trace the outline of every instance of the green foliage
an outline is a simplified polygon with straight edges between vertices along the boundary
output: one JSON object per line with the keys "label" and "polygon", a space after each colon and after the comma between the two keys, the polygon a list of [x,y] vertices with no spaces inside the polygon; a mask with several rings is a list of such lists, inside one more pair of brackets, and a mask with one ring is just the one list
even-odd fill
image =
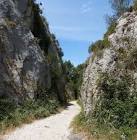
{"label": "green foliage", "polygon": [[128,10],[132,1],[133,0],[110,0],[111,6],[114,11],[114,14],[118,17],[119,17],[125,12]]}
{"label": "green foliage", "polygon": [[66,74],[67,78],[68,81],[72,79],[74,77],[73,72],[74,74],[74,65],[69,61],[65,61],[63,65],[64,67],[63,66],[64,70],[65,74]]}
{"label": "green foliage", "polygon": [[72,123],[73,123],[74,126],[78,126],[78,127],[82,126],[84,128],[85,127],[90,128],[89,126],[87,127],[88,123],[90,126],[91,124],[86,122],[88,122],[88,119],[85,115],[83,111],[81,111],[80,114],[75,117]]}
{"label": "green foliage", "polygon": [[61,63],[61,59],[58,59],[58,56],[51,51],[49,51],[47,55],[47,59],[50,66],[50,70],[52,78],[54,81],[58,79],[58,77],[59,79],[62,74],[61,68],[59,64]]}
{"label": "green foliage", "polygon": [[119,17],[125,12],[128,11],[133,11],[129,9],[132,9],[131,4],[133,0],[110,0],[110,3],[112,8],[114,12],[113,11],[113,15],[109,16],[107,16],[106,21],[107,21],[108,29],[104,36],[105,37],[107,37],[116,31],[115,30],[117,24],[116,22]]}
{"label": "green foliage", "polygon": [[91,138],[92,139],[94,135],[94,137],[99,140],[105,139],[109,139],[113,140],[122,139],[122,137],[129,140],[133,140],[135,136],[135,131],[137,128],[137,93],[135,89],[131,91],[131,85],[133,84],[133,80],[130,74],[125,73],[125,74],[119,76],[111,75],[113,74],[102,73],[98,82],[98,86],[100,90],[100,98],[97,103],[95,108],[93,114],[85,115],[83,109],[81,113],[81,114],[76,117],[73,123],[74,124],[74,128],[79,129],[83,131],[84,130]]}
{"label": "green foliage", "polygon": [[[137,127],[137,98],[136,96],[137,94],[135,90],[132,91],[132,94],[130,88],[132,84],[132,80],[133,80],[130,75],[126,74],[122,75],[119,77],[114,77],[113,75],[105,74],[107,73],[103,74],[102,75],[98,84],[101,92],[102,90],[102,95],[100,99],[100,100],[96,106],[95,112],[94,112],[93,116],[99,124],[104,124],[111,128],[113,128],[113,127],[122,131],[128,137],[130,137],[130,132],[132,135],[132,129],[136,129]],[[123,131],[128,129],[131,131],[128,133],[127,132],[126,133]]]}
{"label": "green foliage", "polygon": [[104,46],[102,46],[102,40],[100,40],[96,41],[94,44],[93,42],[89,48],[89,53],[94,52],[95,53],[99,50],[104,48]]}
{"label": "green foliage", "polygon": [[126,65],[126,69],[127,68],[131,70],[136,70],[137,66],[137,48],[133,48],[129,54],[128,55],[125,61]]}
{"label": "green foliage", "polygon": [[19,126],[24,123],[29,123],[34,120],[49,116],[51,114],[53,114],[57,112],[57,107],[58,109],[59,104],[56,100],[49,97],[49,93],[46,92],[38,96],[36,100],[27,100],[22,103],[22,104],[17,106],[14,102],[7,98],[3,99],[2,97],[0,100],[0,133],[4,132],[5,130],[9,128],[13,128]]}
{"label": "green foliage", "polygon": [[94,43],[92,43],[89,47],[88,52],[91,53],[92,53],[92,61],[93,61],[95,57],[102,58],[104,50],[107,48],[109,48],[111,44],[109,40],[108,41],[108,36],[106,36],[110,33],[108,32],[104,37],[104,39],[103,40],[99,40]]}
{"label": "green foliage", "polygon": [[120,139],[120,136],[121,132],[116,130],[112,130],[112,127],[111,129],[107,127],[104,125],[100,124],[90,116],[86,116],[84,112],[83,107],[81,107],[82,109],[79,115],[77,115],[74,119],[72,123],[73,129],[76,133],[80,132],[84,133],[87,137],[88,139],[101,140],[116,140]]}
{"label": "green foliage", "polygon": [[106,38],[110,35],[115,32],[116,26],[117,24],[114,20],[109,26],[106,33],[104,35],[105,39]]}
{"label": "green foliage", "polygon": [[4,119],[4,118],[9,116],[10,113],[14,111],[16,107],[14,103],[11,99],[8,98],[8,99],[5,97],[1,97],[0,100],[0,121]]}
{"label": "green foliage", "polygon": [[64,57],[62,56],[64,55],[62,50],[59,46],[59,43],[54,34],[49,34],[51,33],[47,32],[47,28],[49,27],[46,19],[44,19],[46,18],[42,16],[42,11],[40,7],[40,5],[35,2],[33,4],[34,19],[33,22],[33,26],[32,33],[33,33],[35,37],[39,39],[39,44],[41,48],[41,50],[42,48],[47,55],[48,53],[48,49],[51,44],[54,45],[56,45],[58,48],[58,53],[60,57]]}
{"label": "green foliage", "polygon": [[38,4],[35,2],[33,2],[33,6],[32,8],[34,9],[32,9],[34,13],[33,27],[32,30],[33,35],[40,40],[39,43],[39,44],[41,48],[41,50],[42,48],[47,55],[49,45],[51,44],[51,38],[47,32],[46,33],[45,24],[48,28],[48,25],[46,20],[42,15],[42,10],[40,8],[39,4]]}
{"label": "green foliage", "polygon": [[75,68],[74,72],[74,76],[72,80],[74,81],[75,85],[75,92],[77,93],[76,97],[78,98],[80,95],[80,90],[83,80],[83,75],[86,65],[86,63],[84,63],[79,65]]}
{"label": "green foliage", "polygon": [[137,10],[137,0],[133,0],[133,8],[136,12]]}
{"label": "green foliage", "polygon": [[130,10],[128,9],[133,9],[131,8],[130,7],[133,0],[109,0],[110,3],[113,10],[113,15],[109,16],[107,16],[106,20],[108,27],[107,31],[104,36],[104,37],[108,37],[110,35],[115,32],[115,30],[117,23],[116,24],[117,19],[125,12]]}
{"label": "green foliage", "polygon": [[103,54],[103,50],[106,48],[110,47],[110,40],[109,42],[108,38],[104,38],[103,40],[99,40],[94,43],[93,42],[89,48],[89,53],[91,53],[91,51],[94,55],[95,56],[100,57],[101,58]]}
{"label": "green foliage", "polygon": [[118,54],[116,58],[115,57],[116,63],[116,67],[120,69],[125,69],[126,68],[126,64],[124,63],[127,63],[126,60],[128,56],[128,53],[126,49],[124,48],[120,48],[117,50],[117,54]]}
{"label": "green foliage", "polygon": [[59,47],[58,49],[58,53],[60,57],[63,57],[64,56],[64,52],[63,52],[62,48]]}
{"label": "green foliage", "polygon": [[66,75],[66,79],[67,83],[74,92],[74,94],[75,94],[73,98],[76,99],[80,96],[80,89],[82,82],[83,77],[83,73],[85,66],[85,64],[81,64],[76,67],[69,61],[65,61],[63,65],[65,74]]}

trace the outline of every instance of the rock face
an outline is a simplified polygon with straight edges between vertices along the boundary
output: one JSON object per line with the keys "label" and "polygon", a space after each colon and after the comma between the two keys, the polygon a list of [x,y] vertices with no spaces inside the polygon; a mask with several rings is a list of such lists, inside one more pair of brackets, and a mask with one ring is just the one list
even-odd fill
{"label": "rock face", "polygon": [[22,1],[14,0],[1,0],[0,3],[0,96],[5,96],[9,97],[13,99],[18,103],[27,98],[33,98],[37,95],[39,88],[43,88],[47,89],[54,88],[58,97],[61,102],[65,102],[65,94],[64,89],[65,82],[63,72],[61,54],[61,49],[57,46],[59,46],[54,36],[50,33],[47,22],[42,18],[40,14],[40,10],[37,4],[36,4],[31,0],[20,0]]}
{"label": "rock face", "polygon": [[100,76],[101,73],[110,73],[118,77],[124,73],[129,74],[132,78],[134,85],[131,86],[131,92],[132,90],[132,86],[136,87],[137,85],[137,78],[136,80],[137,71],[136,67],[137,63],[136,59],[137,49],[137,13],[135,12],[126,12],[122,17],[121,16],[117,22],[117,25],[114,33],[109,36],[108,39],[110,42],[110,46],[106,48],[103,49],[102,52],[101,56],[94,55],[94,52],[92,55],[89,59],[88,62],[86,70],[83,76],[84,78],[83,83],[81,89],[81,95],[85,113],[87,114],[91,114],[95,111],[96,105],[99,100],[101,100],[101,96],[102,92],[98,86],[97,82],[98,83]]}

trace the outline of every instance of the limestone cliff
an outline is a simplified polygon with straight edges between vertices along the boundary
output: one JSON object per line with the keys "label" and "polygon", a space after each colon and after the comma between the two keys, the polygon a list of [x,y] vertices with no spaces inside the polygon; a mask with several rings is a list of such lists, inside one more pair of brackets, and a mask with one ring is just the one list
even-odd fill
{"label": "limestone cliff", "polygon": [[126,75],[130,76],[130,81],[128,85],[130,89],[129,95],[137,96],[132,93],[133,89],[135,94],[137,83],[137,33],[137,13],[135,12],[128,12],[118,19],[116,27],[113,33],[107,37],[109,44],[108,46],[103,46],[103,50],[101,47],[98,51],[92,53],[91,56],[88,61],[88,65],[83,76],[84,78],[83,83],[81,89],[82,103],[83,101],[84,110],[86,114],[92,114],[96,111],[96,107],[97,103],[101,104],[101,100],[103,95],[103,93],[98,84],[99,83],[101,74],[108,73],[106,74],[111,75],[120,79],[122,76]]}
{"label": "limestone cliff", "polygon": [[65,96],[64,87],[65,83],[62,65],[62,58],[61,60],[62,53],[60,48],[58,42],[54,36],[50,33],[47,21],[42,17],[41,12],[38,5],[32,0],[1,0],[0,3],[0,96],[5,96],[9,97],[13,99],[18,103],[27,98],[32,98],[36,97],[38,92],[41,88],[46,89],[51,89],[57,92],[53,96],[57,96],[61,102],[65,102]]}

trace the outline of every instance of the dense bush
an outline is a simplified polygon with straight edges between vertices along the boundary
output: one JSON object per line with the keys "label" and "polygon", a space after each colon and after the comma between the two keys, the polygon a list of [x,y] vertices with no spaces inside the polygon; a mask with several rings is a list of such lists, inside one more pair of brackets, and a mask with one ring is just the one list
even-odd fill
{"label": "dense bush", "polygon": [[131,70],[136,70],[137,68],[137,48],[133,48],[127,56],[126,61],[125,59],[126,68],[130,69]]}
{"label": "dense bush", "polygon": [[114,11],[114,14],[118,17],[120,17],[123,13],[127,11],[130,6],[130,5],[133,0],[110,0],[111,6]]}
{"label": "dense bush", "polygon": [[104,38],[103,40],[99,40],[94,43],[93,42],[89,48],[89,53],[93,53],[95,55],[99,57],[101,57],[103,53],[103,49],[110,47],[110,40],[109,42],[108,38]]}
{"label": "dense bush", "polygon": [[33,100],[28,100],[24,101],[21,105],[16,105],[14,102],[7,98],[1,98],[0,101],[0,134],[9,128],[13,128],[17,126],[19,126],[24,123],[29,123],[34,120],[49,116],[51,114],[53,114],[57,112],[57,108],[59,107],[59,102],[58,104],[57,100],[53,99],[50,97],[49,98],[49,93],[46,92],[38,96],[37,99]]}
{"label": "dense bush", "polygon": [[[112,128],[113,127],[117,129],[120,129],[125,130],[125,128],[129,128],[129,130],[136,128],[137,128],[137,93],[134,88],[131,91],[131,87],[133,79],[132,79],[130,73],[129,75],[127,74],[121,75],[120,77],[111,75],[104,73],[100,78],[100,82],[99,80],[98,86],[102,92],[101,95],[102,93],[100,100],[97,105],[94,113],[93,116],[97,121],[98,123],[108,125],[108,127]],[[128,135],[127,131],[125,135]]]}
{"label": "dense bush", "polygon": [[137,10],[137,0],[133,0],[133,9],[136,10]]}
{"label": "dense bush", "polygon": [[[98,140],[103,139],[110,139],[115,140],[125,138],[123,139],[133,140],[134,138],[134,133],[137,128],[137,93],[135,89],[133,87],[133,80],[130,74],[126,74],[126,72],[124,75],[116,76],[113,74],[102,73],[98,82],[98,89],[100,90],[99,94],[100,97],[98,101],[94,110],[93,114],[89,114],[88,116],[85,116],[83,109],[81,113],[81,114],[76,117],[73,123],[75,129],[81,130],[87,132],[88,135],[93,138],[94,135]],[[131,84],[133,89],[131,91]]]}
{"label": "dense bush", "polygon": [[5,97],[1,97],[0,100],[0,121],[1,121],[5,118],[9,116],[10,113],[14,112],[14,111],[16,108],[15,103],[10,99]]}
{"label": "dense bush", "polygon": [[71,98],[76,99],[80,96],[80,89],[82,82],[83,76],[83,72],[86,66],[86,64],[81,64],[75,67],[70,61],[65,61],[63,65],[64,68],[64,72],[66,76],[66,81],[68,85],[69,85],[71,89],[74,93],[74,97]]}
{"label": "dense bush", "polygon": [[105,39],[106,38],[110,35],[115,32],[116,27],[117,23],[113,21],[109,26],[106,33],[104,35]]}

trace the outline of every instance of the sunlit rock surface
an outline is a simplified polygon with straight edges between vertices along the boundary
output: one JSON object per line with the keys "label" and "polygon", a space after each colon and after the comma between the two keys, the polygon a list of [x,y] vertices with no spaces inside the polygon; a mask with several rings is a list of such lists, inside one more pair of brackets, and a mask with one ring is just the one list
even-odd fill
{"label": "sunlit rock surface", "polygon": [[[132,69],[128,68],[128,63],[127,66],[125,64],[129,58],[132,52],[136,50],[137,48],[137,16],[136,12],[127,12],[122,17],[121,16],[117,22],[117,25],[114,33],[109,36],[108,38],[110,42],[110,47],[103,50],[102,51],[102,55],[101,57],[95,56],[93,58],[93,55],[90,57],[88,62],[87,67],[83,76],[84,78],[81,90],[81,94],[82,100],[84,106],[84,110],[86,114],[92,114],[95,110],[96,105],[97,103],[100,99],[102,92],[101,93],[99,86],[98,88],[98,83],[100,76],[101,73],[105,73],[105,72],[113,74],[119,76],[124,72],[130,74],[133,78],[134,83],[135,85],[133,86],[137,86],[136,76],[137,74],[135,69]],[[132,91],[132,86],[131,89]]]}
{"label": "sunlit rock surface", "polygon": [[[34,2],[30,0],[20,0],[22,1],[14,0],[1,0],[0,3],[0,96],[7,96],[13,99],[18,103],[22,101],[23,99],[28,98],[34,98],[37,94],[39,88],[46,88],[48,89],[53,88],[53,82],[55,89],[56,93],[55,93],[58,98],[63,102],[65,101],[65,97],[64,93],[65,87],[65,82],[63,72],[62,64],[62,60],[60,54],[60,50],[59,46],[57,42],[49,30],[48,23],[40,17],[40,13],[39,12],[34,5]],[[46,39],[47,37],[51,42],[43,45],[39,45],[39,35]],[[36,23],[36,17],[40,18],[42,22],[41,25],[42,33],[38,30],[40,29]],[[58,71],[58,77],[53,80],[53,71]],[[35,31],[37,28],[37,32]]]}

